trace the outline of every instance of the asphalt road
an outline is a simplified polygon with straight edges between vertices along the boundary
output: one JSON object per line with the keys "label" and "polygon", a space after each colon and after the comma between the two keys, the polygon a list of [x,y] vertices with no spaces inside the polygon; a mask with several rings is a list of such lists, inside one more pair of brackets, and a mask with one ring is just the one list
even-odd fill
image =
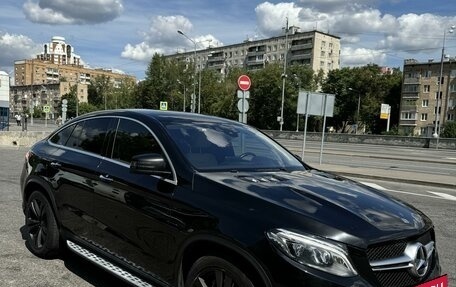
{"label": "asphalt road", "polygon": [[[456,184],[456,150],[441,150],[421,148],[359,144],[329,143],[325,143],[323,147],[322,163],[355,167],[376,168],[380,169],[401,171],[414,172],[432,175],[432,174],[450,176],[454,176]],[[308,141],[306,144],[306,148],[304,156],[307,163],[319,163],[320,157],[320,142]],[[296,154],[301,155],[302,147],[302,140],[277,140],[283,145]]]}
{"label": "asphalt road", "polygon": [[[80,286],[94,286],[101,287],[114,286],[125,287],[124,283],[100,269],[75,255],[69,255],[62,258],[47,260],[40,259],[31,254],[26,247],[21,233],[24,223],[24,218],[21,208],[21,202],[19,186],[19,178],[24,156],[28,148],[0,147],[1,158],[0,167],[0,229],[0,286],[19,286],[42,287],[57,286],[61,287]],[[443,272],[449,274],[450,280],[449,286],[456,286],[456,244],[454,238],[456,238],[456,226],[454,222],[456,215],[456,191],[452,189],[445,189],[436,187],[402,184],[394,182],[376,181],[362,179],[363,183],[376,184],[378,188],[382,189],[416,206],[430,216],[436,226],[437,242]]]}

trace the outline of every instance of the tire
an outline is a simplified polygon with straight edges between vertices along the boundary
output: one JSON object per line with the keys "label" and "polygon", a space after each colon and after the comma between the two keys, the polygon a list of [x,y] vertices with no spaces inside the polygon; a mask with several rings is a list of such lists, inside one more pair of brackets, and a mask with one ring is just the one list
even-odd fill
{"label": "tire", "polygon": [[26,238],[26,245],[31,252],[37,256],[43,258],[53,258],[58,254],[59,248],[59,242],[60,238],[59,231],[54,213],[49,202],[42,192],[38,191],[33,191],[29,198],[26,205],[25,216]]}
{"label": "tire", "polygon": [[238,268],[226,260],[217,257],[209,256],[199,258],[195,263],[194,263],[189,272],[185,283],[185,287],[202,287],[206,286],[221,287],[254,287],[254,286],[250,279]]}

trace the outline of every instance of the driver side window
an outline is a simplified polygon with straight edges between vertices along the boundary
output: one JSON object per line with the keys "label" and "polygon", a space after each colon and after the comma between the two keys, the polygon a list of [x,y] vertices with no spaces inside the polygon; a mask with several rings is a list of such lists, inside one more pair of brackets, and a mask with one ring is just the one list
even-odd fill
{"label": "driver side window", "polygon": [[163,154],[162,150],[154,137],[146,127],[137,122],[131,120],[121,119],[120,120],[114,141],[112,159],[118,160],[130,164],[132,157],[136,155],[151,153]]}

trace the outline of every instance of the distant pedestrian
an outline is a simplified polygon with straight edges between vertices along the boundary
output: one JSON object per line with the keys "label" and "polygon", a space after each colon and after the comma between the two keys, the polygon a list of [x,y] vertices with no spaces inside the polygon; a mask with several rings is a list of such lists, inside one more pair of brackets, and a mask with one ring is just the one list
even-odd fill
{"label": "distant pedestrian", "polygon": [[59,116],[56,120],[56,125],[59,126],[62,124],[62,118],[59,114]]}
{"label": "distant pedestrian", "polygon": [[15,115],[17,126],[21,126],[21,122],[22,118],[20,114],[17,114]]}

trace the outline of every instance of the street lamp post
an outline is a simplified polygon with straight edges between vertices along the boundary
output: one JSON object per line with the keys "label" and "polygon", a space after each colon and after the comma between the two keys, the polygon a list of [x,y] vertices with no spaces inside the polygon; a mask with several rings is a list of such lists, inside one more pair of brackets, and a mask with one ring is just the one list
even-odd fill
{"label": "street lamp post", "polygon": [[358,94],[358,102],[357,106],[356,121],[356,127],[355,134],[358,134],[359,125],[360,109],[360,105],[361,95],[360,91],[355,90],[351,88],[348,88],[348,90],[355,92],[359,93]]}
{"label": "street lamp post", "polygon": [[[177,33],[178,33],[186,38],[191,41],[194,45],[194,57],[195,73],[193,79],[193,91],[191,107],[191,112],[194,113],[195,113],[195,108],[196,88],[196,79],[197,73],[196,54],[196,49],[197,45],[196,41],[187,36],[187,35],[180,30],[178,30]],[[198,107],[198,114],[200,111],[200,94],[199,92]]]}
{"label": "street lamp post", "polygon": [[[438,139],[439,135],[439,128],[440,114],[439,109],[441,92],[442,90],[443,70],[445,54],[445,44],[447,29],[445,29],[443,35],[443,42],[441,55],[440,72],[438,82],[438,88],[436,98],[435,123],[433,137]],[[455,28],[454,24],[448,29],[448,33],[453,33]],[[438,145],[437,143],[437,147],[438,149]]]}
{"label": "street lamp post", "polygon": [[184,83],[179,80],[177,80],[178,83],[182,85],[183,85],[184,92],[183,93],[183,112],[185,112],[186,102],[186,88],[185,83]]}
{"label": "street lamp post", "polygon": [[279,121],[280,127],[280,131],[282,131],[284,122],[284,104],[285,90],[286,76],[287,78],[286,72],[287,66],[287,62],[288,42],[288,29],[289,31],[288,22],[288,18],[286,19],[285,34],[285,44],[284,63],[284,67],[282,77],[282,89],[281,102],[280,119],[280,123]]}

